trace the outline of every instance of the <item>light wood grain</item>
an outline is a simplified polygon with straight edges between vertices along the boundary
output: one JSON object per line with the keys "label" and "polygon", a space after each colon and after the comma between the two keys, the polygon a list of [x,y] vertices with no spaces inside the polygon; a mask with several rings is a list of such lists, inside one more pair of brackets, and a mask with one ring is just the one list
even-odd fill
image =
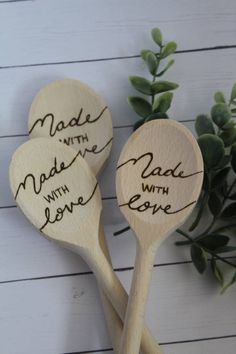
{"label": "light wood grain", "polygon": [[[110,301],[104,292],[102,288],[100,288],[100,294],[104,312],[107,324],[108,331],[110,335],[111,340],[114,353],[118,353],[120,343],[120,339],[122,334],[123,322],[118,315],[115,310]],[[112,261],[109,250],[106,240],[106,237],[102,223],[100,223],[99,237],[99,241],[103,252],[105,256],[112,267]]]}
{"label": "light wood grain", "polygon": [[41,137],[51,138],[70,146],[83,156],[96,176],[101,171],[110,154],[113,137],[111,116],[107,106],[103,99],[90,87],[78,80],[66,79],[52,82],[41,89],[34,99],[31,106],[29,114],[28,127],[30,138]]}
{"label": "light wood grain", "polygon": [[160,119],[146,123],[133,133],[123,148],[117,165],[116,188],[119,207],[135,233],[137,240],[136,258],[133,276],[119,353],[124,354],[139,354],[141,335],[149,286],[151,278],[151,273],[157,248],[170,233],[184,223],[196,204],[200,193],[203,179],[203,163],[201,153],[197,143],[192,134],[181,124],[169,119]]}
{"label": "light wood grain", "polygon": [[114,0],[89,1],[79,0],[51,0],[47,1],[36,1],[11,4],[2,4],[0,12],[0,23],[2,36],[0,66],[40,63],[72,61],[132,55],[138,54],[141,48],[145,48],[149,40],[149,34],[150,28],[157,26],[161,27],[167,40],[178,40],[180,50],[235,44],[236,29],[235,24],[235,5],[234,0],[227,0],[227,6],[218,0],[199,1],[193,0],[186,1],[162,0],[157,4],[155,0],[148,0],[148,6],[144,6],[142,0],[122,0],[118,2]]}
{"label": "light wood grain", "polygon": [[[64,143],[80,153],[85,159],[96,176],[101,171],[110,154],[113,137],[111,117],[108,109],[104,101],[88,86],[77,80],[62,80],[51,83],[45,87],[36,95],[31,106],[28,123],[29,129],[29,134],[31,138],[44,136]],[[119,338],[121,337],[122,323],[111,303],[104,293],[100,288],[100,294],[110,336],[112,341],[114,352],[118,353]],[[103,227],[100,223],[99,234],[99,242],[104,253],[110,264],[112,264]]]}
{"label": "light wood grain", "polygon": [[[113,270],[101,247],[99,239],[100,217],[102,206],[100,193],[97,181],[85,160],[81,157],[80,153],[65,145],[47,138],[35,138],[25,143],[17,149],[12,158],[9,173],[11,189],[17,203],[29,221],[47,238],[81,255],[94,273],[98,281],[122,320],[124,320],[128,297],[122,285]],[[142,353],[160,353],[159,347],[145,326],[142,333]]]}

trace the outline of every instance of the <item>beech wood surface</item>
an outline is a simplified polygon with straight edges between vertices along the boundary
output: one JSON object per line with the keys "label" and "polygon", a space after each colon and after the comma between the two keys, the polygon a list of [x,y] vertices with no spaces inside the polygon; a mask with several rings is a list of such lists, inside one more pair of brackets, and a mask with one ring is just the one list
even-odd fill
{"label": "beech wood surface", "polygon": [[[71,80],[67,79],[54,82],[41,89],[35,98],[31,106],[28,123],[29,135],[31,138],[44,136],[49,138],[53,138],[71,147],[82,155],[85,159],[96,176],[100,172],[107,160],[110,153],[113,139],[112,123],[108,108],[101,98],[90,87],[77,80]],[[122,322],[108,299],[100,288],[100,293],[109,332],[112,341],[114,352],[118,353],[118,344],[122,329]],[[111,260],[102,224],[100,222],[99,236],[101,247],[105,255],[111,264]]]}
{"label": "beech wood surface", "polygon": [[139,354],[140,341],[151,274],[157,249],[166,237],[184,222],[196,204],[200,193],[203,179],[203,164],[201,152],[194,137],[184,126],[177,122],[169,119],[158,119],[146,123],[133,133],[122,150],[117,167],[116,188],[119,207],[135,233],[137,240],[136,258],[133,277],[120,347],[120,354]]}
{"label": "beech wood surface", "polygon": [[34,99],[30,108],[28,124],[29,134],[31,138],[38,137],[49,137],[66,144],[79,151],[81,156],[84,157],[95,175],[101,171],[110,153],[112,144],[113,136],[111,116],[107,106],[103,100],[94,90],[78,80],[65,79],[52,82],[41,89]]}
{"label": "beech wood surface", "polygon": [[[10,183],[13,195],[16,201],[29,221],[47,238],[81,255],[87,262],[115,308],[121,319],[124,319],[128,297],[121,283],[117,277],[103,251],[99,240],[100,218],[102,207],[100,193],[97,180],[85,161],[80,155],[80,151],[76,151],[65,145],[47,138],[35,138],[25,143],[17,149],[12,158],[10,169]],[[160,352],[159,346],[152,337],[147,328],[143,328],[142,338],[142,353],[156,353]]]}

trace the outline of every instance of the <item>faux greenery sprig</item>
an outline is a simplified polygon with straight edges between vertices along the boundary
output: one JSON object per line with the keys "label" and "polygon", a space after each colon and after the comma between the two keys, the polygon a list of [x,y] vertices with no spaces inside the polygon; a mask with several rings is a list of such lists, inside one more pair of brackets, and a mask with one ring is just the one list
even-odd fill
{"label": "faux greenery sprig", "polygon": [[[236,263],[228,259],[227,254],[236,257],[236,245],[229,245],[236,232],[236,123],[231,114],[236,112],[236,84],[233,85],[230,98],[227,102],[222,92],[216,92],[214,97],[216,102],[212,107],[210,116],[204,115],[200,115],[196,118],[195,125],[196,131],[199,137],[198,142],[203,156],[205,172],[203,186],[198,206],[197,215],[195,219],[187,231],[191,233],[196,229],[194,237],[187,233],[180,230],[176,231],[189,240],[181,242],[176,242],[177,245],[190,245],[191,249],[191,256],[194,264],[199,272],[203,273],[207,268],[208,263],[207,260],[210,256],[210,263],[212,271],[217,280],[222,287],[223,291],[236,281],[236,270],[227,285],[224,281],[224,275],[228,270],[222,270],[220,266],[222,262],[226,264],[232,268],[236,268]],[[210,212],[211,220],[203,232],[199,233],[202,217]]]}
{"label": "faux greenery sprig", "polygon": [[[189,245],[192,260],[199,273],[203,274],[209,265],[215,278],[222,288],[222,293],[231,285],[236,282],[236,245],[231,243],[236,234],[236,123],[231,114],[236,113],[236,84],[233,85],[230,98],[227,102],[221,91],[215,93],[215,103],[212,108],[210,116],[202,114],[196,117],[195,128],[199,137],[198,141],[203,157],[205,170],[203,186],[199,202],[196,208],[197,214],[188,231],[175,230],[187,240],[175,242],[177,246]],[[156,53],[150,50],[141,50],[141,57],[145,62],[152,77],[152,81],[142,77],[132,76],[128,78],[135,89],[147,96],[149,100],[142,97],[130,96],[128,101],[136,113],[141,117],[134,125],[134,130],[151,119],[168,118],[167,112],[171,105],[173,95],[171,91],[179,87],[176,83],[158,80],[175,63],[172,58],[163,69],[159,71],[160,64],[165,58],[174,53],[177,47],[176,42],[169,42],[164,45],[160,29],[154,28],[151,33],[154,41],[160,50]],[[206,213],[210,218],[210,222],[200,233],[202,218]],[[225,283],[224,279],[229,269],[234,270],[233,276]],[[223,270],[220,264],[224,264],[229,268]],[[125,228],[116,234],[129,229]]]}
{"label": "faux greenery sprig", "polygon": [[167,71],[174,63],[173,59],[169,60],[165,67],[160,70],[160,63],[176,51],[177,45],[173,40],[164,45],[160,29],[154,28],[151,33],[153,40],[157,45],[158,50],[156,53],[151,50],[141,50],[141,56],[147,66],[149,72],[152,77],[151,80],[138,76],[130,76],[129,79],[135,90],[149,97],[145,98],[138,96],[130,96],[127,100],[137,114],[141,117],[134,125],[134,130],[149,120],[161,118],[168,118],[167,111],[170,108],[173,96],[172,90],[177,88],[179,84],[167,81],[159,80],[160,77],[164,75]]}

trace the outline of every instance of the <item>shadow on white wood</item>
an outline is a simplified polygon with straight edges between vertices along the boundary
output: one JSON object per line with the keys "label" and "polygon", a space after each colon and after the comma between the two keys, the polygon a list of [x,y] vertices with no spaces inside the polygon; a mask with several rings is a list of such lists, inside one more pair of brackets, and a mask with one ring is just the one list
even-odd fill
{"label": "shadow on white wood", "polygon": [[38,1],[20,2],[12,4],[1,4],[0,15],[0,32],[2,32],[0,66],[55,62],[73,61],[135,55],[139,53],[140,49],[148,46],[150,28],[158,26],[163,30],[166,40],[177,40],[180,50],[235,44],[236,31],[235,20],[235,0],[228,0],[226,7],[224,2],[212,0],[204,1],[186,0],[163,0],[159,1],[149,0],[148,6],[144,6],[143,0],[122,0],[118,2],[114,0],[89,1],[79,0],[58,0],[56,1]]}

